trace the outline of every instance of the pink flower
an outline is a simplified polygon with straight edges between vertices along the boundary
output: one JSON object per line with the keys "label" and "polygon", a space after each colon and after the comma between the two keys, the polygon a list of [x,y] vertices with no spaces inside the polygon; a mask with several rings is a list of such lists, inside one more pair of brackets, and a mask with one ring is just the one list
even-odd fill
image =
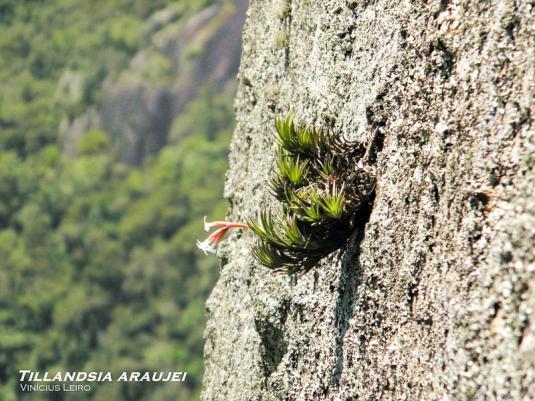
{"label": "pink flower", "polygon": [[246,228],[249,226],[246,224],[240,223],[236,223],[224,221],[220,221],[208,222],[206,220],[206,215],[204,218],[204,227],[205,231],[209,231],[212,227],[236,228]]}
{"label": "pink flower", "polygon": [[209,235],[207,239],[203,241],[197,241],[196,245],[200,249],[206,254],[209,252],[215,253],[215,246],[223,239],[227,232],[231,228],[247,228],[249,225],[242,223],[237,223],[222,221],[207,222],[204,216],[204,227],[207,232],[213,227],[220,227],[215,231]]}

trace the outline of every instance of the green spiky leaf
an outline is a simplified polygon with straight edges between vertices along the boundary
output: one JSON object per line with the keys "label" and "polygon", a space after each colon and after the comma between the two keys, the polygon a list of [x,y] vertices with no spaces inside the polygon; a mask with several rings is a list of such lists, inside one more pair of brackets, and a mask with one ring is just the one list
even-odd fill
{"label": "green spiky leaf", "polygon": [[262,211],[260,215],[258,220],[250,220],[248,223],[250,229],[262,240],[279,247],[285,247],[287,244],[280,237],[275,226],[275,221],[270,211]]}
{"label": "green spiky leaf", "polygon": [[297,158],[291,157],[287,154],[279,154],[277,160],[277,164],[279,171],[278,176],[283,177],[293,184],[296,185],[302,184],[305,180],[306,174],[307,161],[301,161],[298,156]]}
{"label": "green spiky leaf", "polygon": [[305,247],[307,243],[307,239],[299,227],[295,215],[291,214],[288,214],[286,219],[282,226],[286,241],[289,247]]}
{"label": "green spiky leaf", "polygon": [[344,213],[344,209],[345,195],[343,187],[340,189],[333,185],[332,192],[325,194],[321,197],[319,201],[322,209],[330,218],[335,219],[341,219]]}
{"label": "green spiky leaf", "polygon": [[355,170],[356,162],[353,158],[364,154],[362,147],[345,142],[338,137],[321,131],[295,124],[294,115],[290,114],[283,118],[277,118],[275,122],[277,138],[276,170],[269,183],[272,194],[282,203],[282,213],[275,214],[270,211],[262,211],[258,218],[249,222],[250,229],[259,237],[259,241],[253,252],[254,257],[263,265],[275,271],[284,271],[290,274],[307,271],[319,262],[321,258],[344,246],[352,230],[351,219],[357,210],[372,193],[374,180],[367,169]]}

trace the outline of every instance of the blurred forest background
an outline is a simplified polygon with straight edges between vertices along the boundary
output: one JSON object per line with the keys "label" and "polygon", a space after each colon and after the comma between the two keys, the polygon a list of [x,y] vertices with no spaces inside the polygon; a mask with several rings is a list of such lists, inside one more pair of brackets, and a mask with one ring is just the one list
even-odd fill
{"label": "blurred forest background", "polygon": [[[202,217],[224,217],[227,205],[221,196],[233,119],[232,100],[240,52],[242,24],[248,0],[26,0],[0,0],[0,400],[178,401],[199,399],[202,376],[204,304],[218,273],[216,258],[203,256],[194,246],[196,238],[203,238]],[[58,371],[188,371],[186,383],[109,383],[95,384],[90,393],[20,393],[18,369]]]}

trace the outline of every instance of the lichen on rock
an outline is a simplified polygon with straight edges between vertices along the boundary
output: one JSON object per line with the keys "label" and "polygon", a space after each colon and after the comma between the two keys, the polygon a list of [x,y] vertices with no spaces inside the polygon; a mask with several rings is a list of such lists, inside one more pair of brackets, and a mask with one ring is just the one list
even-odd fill
{"label": "lichen on rock", "polygon": [[[232,144],[225,194],[230,200],[229,219],[239,222],[275,204],[267,189],[276,151],[271,129],[274,116],[291,110],[309,126],[328,127],[373,150],[370,158],[377,176],[375,201],[362,233],[354,233],[346,252],[330,256],[308,274],[298,277],[271,274],[256,263],[252,254],[254,235],[236,233],[221,251],[221,276],[208,301],[203,400],[526,400],[535,398],[535,198],[534,146],[535,34],[533,5],[526,1],[434,1],[423,3],[388,1],[291,1],[286,12],[280,13],[279,0],[251,1],[245,28],[236,107],[238,120]],[[273,44],[281,31],[286,41]]]}

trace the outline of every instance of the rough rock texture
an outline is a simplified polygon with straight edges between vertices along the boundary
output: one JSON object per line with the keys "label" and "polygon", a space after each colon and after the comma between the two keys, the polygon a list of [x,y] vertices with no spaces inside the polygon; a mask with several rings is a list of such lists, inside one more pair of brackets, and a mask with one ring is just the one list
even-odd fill
{"label": "rough rock texture", "polygon": [[119,149],[122,160],[131,164],[140,164],[146,155],[157,152],[166,142],[166,138],[174,115],[172,107],[172,94],[163,87],[154,85],[138,78],[116,83],[110,88],[106,90],[100,114],[103,128],[110,133],[115,146]]}
{"label": "rough rock texture", "polygon": [[229,219],[242,220],[275,203],[265,185],[273,165],[273,117],[293,110],[301,122],[333,130],[372,147],[377,175],[376,197],[363,233],[355,233],[347,250],[331,257],[303,277],[274,276],[256,264],[250,254],[254,239],[250,232],[234,233],[221,250],[222,274],[207,304],[205,400],[535,400],[535,132],[532,120],[535,113],[535,3],[528,1],[431,1],[424,3],[384,0],[359,1],[251,0],[245,29],[237,101],[237,125],[232,145],[226,192],[231,204]]}

